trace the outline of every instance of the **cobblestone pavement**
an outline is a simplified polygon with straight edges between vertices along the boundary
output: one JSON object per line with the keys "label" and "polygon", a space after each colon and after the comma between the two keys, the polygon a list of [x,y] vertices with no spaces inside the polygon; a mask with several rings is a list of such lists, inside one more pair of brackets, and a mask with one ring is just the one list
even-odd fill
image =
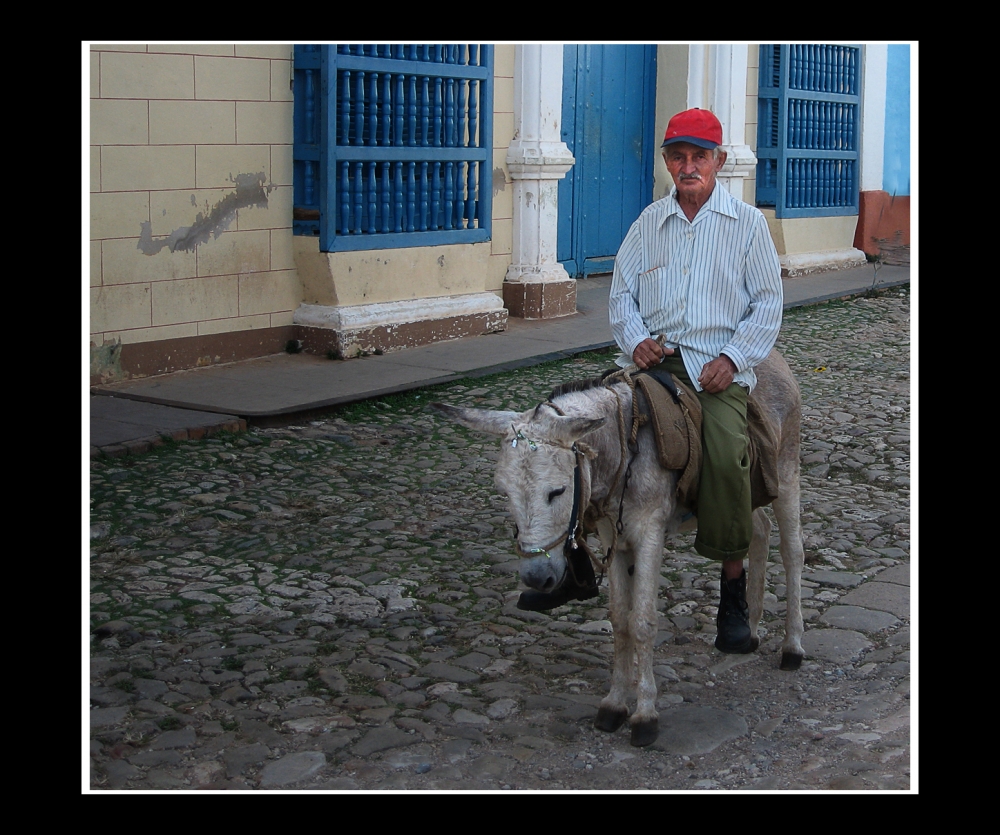
{"label": "cobblestone pavement", "polygon": [[807,559],[804,586],[806,662],[796,674],[778,670],[784,588],[776,542],[772,542],[762,648],[750,656],[723,656],[713,649],[719,567],[692,552],[692,534],[675,538],[663,561],[656,656],[661,734],[650,748],[630,747],[627,726],[613,735],[593,730],[593,717],[609,683],[611,654],[606,595],[544,613],[520,612],[509,519],[492,481],[497,442],[449,425],[423,406],[430,400],[520,410],[541,401],[554,384],[594,375],[610,366],[610,355],[592,355],[361,404],[304,423],[165,445],[144,455],[91,461],[89,785],[83,790],[914,790],[910,775],[909,292],[904,290],[788,311],[779,344],[804,391],[802,512]]}

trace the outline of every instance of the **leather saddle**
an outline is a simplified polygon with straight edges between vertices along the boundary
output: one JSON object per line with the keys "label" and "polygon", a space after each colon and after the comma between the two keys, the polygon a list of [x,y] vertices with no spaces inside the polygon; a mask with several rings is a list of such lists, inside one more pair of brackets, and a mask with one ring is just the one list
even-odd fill
{"label": "leather saddle", "polygon": [[[702,454],[701,436],[702,410],[696,394],[670,373],[662,369],[653,369],[633,375],[636,387],[643,395],[640,411],[652,423],[661,465],[668,469],[681,471],[677,488],[677,501],[696,513],[698,484]],[[747,402],[748,431],[751,463],[751,501],[754,509],[771,503],[778,495],[779,482],[777,469],[778,427],[764,413],[751,392]]]}

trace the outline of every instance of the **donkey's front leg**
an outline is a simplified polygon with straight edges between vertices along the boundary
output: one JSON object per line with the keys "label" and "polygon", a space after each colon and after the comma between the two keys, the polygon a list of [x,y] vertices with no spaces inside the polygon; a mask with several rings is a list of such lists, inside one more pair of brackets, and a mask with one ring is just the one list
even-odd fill
{"label": "donkey's front leg", "polygon": [[628,704],[634,693],[634,667],[635,647],[630,622],[633,594],[633,579],[628,572],[633,560],[633,554],[624,548],[617,552],[609,568],[609,617],[612,625],[614,648],[612,678],[610,691],[600,704],[595,722],[596,729],[608,732],[615,732],[628,719]]}
{"label": "donkey's front leg", "polygon": [[657,738],[659,732],[656,705],[657,690],[653,669],[653,646],[658,626],[657,600],[662,556],[663,529],[654,530],[655,526],[646,526],[647,537],[636,549],[631,618],[631,631],[633,636],[638,671],[637,704],[636,710],[631,719],[631,744],[640,747],[652,744]]}

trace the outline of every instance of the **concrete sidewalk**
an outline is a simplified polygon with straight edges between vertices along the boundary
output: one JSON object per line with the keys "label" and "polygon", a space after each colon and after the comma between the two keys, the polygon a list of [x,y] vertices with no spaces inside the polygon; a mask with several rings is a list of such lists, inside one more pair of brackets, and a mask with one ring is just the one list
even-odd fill
{"label": "concrete sidewalk", "polygon": [[[382,355],[337,362],[307,354],[279,354],[252,360],[94,387],[90,399],[90,455],[120,455],[143,451],[169,437],[176,439],[196,438],[222,430],[240,431],[250,422],[276,421],[335,406],[468,377],[474,377],[566,357],[613,344],[606,312],[611,275],[583,279],[578,283],[577,314],[552,320],[509,319],[506,332],[454,340]],[[784,279],[785,309],[862,294],[873,286],[873,269],[866,267]],[[878,289],[910,283],[909,266],[883,266],[878,273]]]}

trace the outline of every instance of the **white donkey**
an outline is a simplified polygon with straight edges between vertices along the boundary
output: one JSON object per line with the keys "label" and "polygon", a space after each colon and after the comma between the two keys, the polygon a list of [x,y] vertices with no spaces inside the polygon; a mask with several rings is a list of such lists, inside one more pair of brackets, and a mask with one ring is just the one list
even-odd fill
{"label": "white donkey", "polygon": [[[637,706],[630,719],[632,745],[650,745],[657,737],[656,685],[653,670],[653,642],[658,630],[657,595],[665,536],[676,532],[688,510],[676,503],[675,488],[680,473],[661,468],[649,424],[640,428],[636,454],[629,453],[624,436],[632,414],[633,389],[622,380],[608,385],[596,380],[557,388],[549,400],[523,413],[432,405],[448,418],[471,429],[501,436],[501,450],[496,471],[496,486],[508,497],[521,561],[519,575],[527,587],[545,592],[557,591],[568,576],[572,548],[585,547],[584,514],[589,533],[596,529],[605,553],[611,548],[609,613],[614,637],[614,657],[611,689],[599,707],[594,727],[611,733],[629,718],[629,703],[634,699]],[[758,383],[751,395],[780,430],[778,453],[779,497],[772,502],[779,529],[787,593],[781,669],[797,670],[803,657],[800,588],[803,554],[800,520],[799,467],[801,396],[789,366],[776,350],[756,369]],[[757,649],[771,524],[760,507],[753,514],[753,536],[749,551],[748,596],[752,649]]]}

